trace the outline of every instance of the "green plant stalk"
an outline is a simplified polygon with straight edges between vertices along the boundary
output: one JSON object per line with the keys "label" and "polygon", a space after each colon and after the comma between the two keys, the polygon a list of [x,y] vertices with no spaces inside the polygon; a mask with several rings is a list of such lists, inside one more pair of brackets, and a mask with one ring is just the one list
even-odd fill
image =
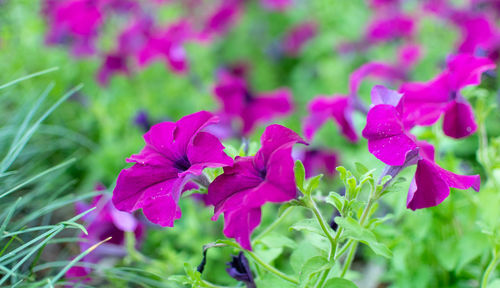
{"label": "green plant stalk", "polygon": [[486,288],[488,283],[488,278],[489,280],[490,275],[495,269],[499,259],[498,258],[498,254],[495,250],[493,253],[493,257],[482,276],[481,284],[480,288]]}
{"label": "green plant stalk", "polygon": [[335,254],[337,243],[338,237],[333,237],[330,232],[330,228],[329,226],[324,219],[315,202],[310,195],[309,197],[308,195],[307,202],[308,208],[310,208],[313,212],[321,228],[325,234],[329,241],[331,246],[329,258],[334,256]]}
{"label": "green plant stalk", "polygon": [[[340,237],[344,229],[341,226],[336,232],[335,237],[332,237],[329,231],[329,225],[327,225],[325,221],[315,203],[311,196],[309,201],[312,203],[311,207],[320,225],[324,232],[327,236],[330,241],[331,248],[330,253],[328,257],[328,261],[332,261],[335,257]],[[320,275],[319,280],[314,287],[322,287],[328,275],[330,270],[328,269],[323,271],[322,271]]]}
{"label": "green plant stalk", "polygon": [[270,225],[253,239],[252,244],[253,245],[254,245],[261,239],[273,230],[291,213],[292,209],[292,207],[289,207],[283,212],[281,216],[277,219]]}
{"label": "green plant stalk", "polygon": [[[351,248],[344,264],[344,266],[341,273],[341,277],[343,278],[349,269],[354,257],[358,245],[358,241],[353,241],[354,244],[353,244]],[[368,215],[372,207],[375,202],[375,200],[373,196],[373,193],[370,193],[370,197],[367,204],[364,209],[359,223],[363,227],[366,221],[369,218]]]}
{"label": "green plant stalk", "polygon": [[270,272],[283,279],[294,284],[299,284],[299,281],[287,275],[275,268],[266,263],[261,259],[254,253],[250,251],[244,251],[253,258],[257,263]]}

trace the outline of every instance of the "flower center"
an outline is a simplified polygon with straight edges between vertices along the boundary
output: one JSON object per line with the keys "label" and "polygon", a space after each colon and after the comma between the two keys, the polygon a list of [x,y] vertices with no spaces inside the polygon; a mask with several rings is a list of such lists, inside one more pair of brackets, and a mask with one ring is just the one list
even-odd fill
{"label": "flower center", "polygon": [[244,95],[245,99],[244,97],[246,103],[250,103],[254,101],[254,97],[252,93],[247,89],[246,88]]}
{"label": "flower center", "polygon": [[267,170],[265,169],[261,169],[263,170],[259,170],[259,176],[263,179],[265,179],[267,174]]}
{"label": "flower center", "polygon": [[185,171],[189,169],[191,165],[185,154],[183,157],[175,162],[174,165],[175,168],[181,171]]}

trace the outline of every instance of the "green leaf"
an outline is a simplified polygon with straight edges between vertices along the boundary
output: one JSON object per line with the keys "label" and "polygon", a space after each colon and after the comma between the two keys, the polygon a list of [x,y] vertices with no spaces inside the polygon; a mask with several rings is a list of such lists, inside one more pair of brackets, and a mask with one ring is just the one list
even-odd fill
{"label": "green leaf", "polygon": [[369,169],[365,166],[359,162],[355,162],[354,164],[355,164],[356,171],[361,175],[363,175],[367,173],[368,171],[369,173]]}
{"label": "green leaf", "polygon": [[308,239],[302,241],[298,243],[297,248],[293,250],[292,254],[290,255],[289,262],[291,266],[295,273],[299,274],[301,270],[304,263],[309,259],[316,256],[320,256],[320,249],[311,244]]}
{"label": "green leaf", "polygon": [[339,176],[341,180],[345,183],[347,179],[347,175],[348,171],[342,166],[338,166],[337,168],[336,166],[336,170],[339,172]]}
{"label": "green leaf", "polygon": [[352,218],[349,217],[345,218],[340,217],[336,217],[335,220],[339,226],[344,228],[344,232],[341,238],[348,238],[356,240],[361,242],[369,246],[373,251],[373,252],[386,258],[390,258],[392,254],[391,252],[384,244],[377,242],[375,235],[369,230],[363,227],[356,221]]}
{"label": "green leaf", "polygon": [[341,214],[342,214],[345,203],[345,198],[340,195],[338,193],[331,191],[325,201],[329,204],[333,205]]}
{"label": "green leaf", "polygon": [[306,192],[304,187],[305,179],[305,169],[301,161],[299,160],[298,159],[295,163],[294,171],[295,173],[295,178],[297,186],[302,193],[306,194],[308,192]]}
{"label": "green leaf", "polygon": [[337,278],[332,278],[327,281],[323,287],[326,288],[358,288],[356,284],[349,280],[342,278],[341,278],[335,277]]}
{"label": "green leaf", "polygon": [[311,258],[302,266],[302,267],[301,271],[299,275],[299,286],[297,287],[306,287],[313,276],[325,270],[330,268],[331,264],[329,262],[325,257],[321,256],[316,256]]}
{"label": "green leaf", "polygon": [[486,288],[500,288],[500,279],[496,279],[494,280],[486,286],[488,287]]}
{"label": "green leaf", "polygon": [[281,234],[273,232],[274,233],[270,233],[260,240],[263,244],[270,248],[277,248],[288,247],[292,249],[296,249],[297,245],[293,240]]}
{"label": "green leaf", "polygon": [[308,195],[310,195],[314,189],[315,190],[319,185],[320,181],[323,176],[323,174],[320,174],[307,180],[307,188],[306,188]]}
{"label": "green leaf", "polygon": [[303,231],[312,232],[320,235],[326,237],[323,232],[316,219],[304,219],[297,222],[290,227],[290,230]]}

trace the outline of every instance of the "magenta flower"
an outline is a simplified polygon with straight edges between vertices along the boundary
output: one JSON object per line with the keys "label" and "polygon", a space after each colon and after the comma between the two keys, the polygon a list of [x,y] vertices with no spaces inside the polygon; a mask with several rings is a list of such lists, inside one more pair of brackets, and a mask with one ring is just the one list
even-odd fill
{"label": "magenta flower", "polygon": [[416,148],[415,137],[409,133],[409,128],[405,126],[402,116],[400,101],[398,100],[399,94],[393,92],[380,86],[376,86],[372,91],[372,100],[375,105],[369,111],[367,115],[366,125],[362,132],[363,137],[368,140],[368,150],[378,159],[388,165],[395,166],[400,166],[404,164],[408,153]]}
{"label": "magenta flower", "polygon": [[236,23],[240,16],[242,8],[241,4],[237,1],[229,1],[221,1],[221,4],[209,15],[199,36],[199,39],[203,41],[211,41],[214,36],[219,36],[223,35]]}
{"label": "magenta flower", "polygon": [[260,0],[262,6],[268,10],[283,11],[287,10],[293,3],[292,4],[292,0]]}
{"label": "magenta flower", "polygon": [[[125,246],[125,232],[134,232],[136,239],[136,243],[139,245],[143,238],[145,230],[145,225],[139,221],[131,214],[119,211],[113,206],[110,195],[104,194],[95,197],[90,205],[79,201],[75,205],[77,215],[95,207],[97,208],[82,218],[86,224],[88,235],[80,233],[81,242],[79,243],[81,253],[94,245],[112,236],[112,238],[99,246],[81,260],[82,262],[95,263],[107,258],[113,258],[117,259],[125,256],[127,252]],[[82,277],[86,276],[92,271],[87,267],[74,266],[66,272],[66,278]],[[98,191],[104,189],[99,185],[95,187]],[[91,278],[87,278],[82,280],[87,282]]]}
{"label": "magenta flower", "polygon": [[308,141],[311,141],[316,133],[328,119],[333,119],[340,128],[343,135],[352,142],[355,142],[359,139],[352,122],[352,114],[354,110],[353,103],[353,98],[339,95],[334,95],[333,97],[323,96],[319,96],[313,99],[308,105],[309,114],[304,121],[303,131],[305,136]]}
{"label": "magenta flower", "polygon": [[458,53],[467,53],[476,55],[487,56],[493,60],[497,60],[499,51],[500,33],[497,28],[495,22],[485,15],[471,12],[469,11],[455,11],[451,17],[454,24],[457,25],[461,33],[461,38],[458,44]]}
{"label": "magenta flower", "polygon": [[130,168],[122,170],[118,177],[116,186],[113,193],[113,203],[119,210],[131,212],[142,208],[145,216],[152,222],[159,225],[172,227],[175,220],[181,218],[181,210],[177,203],[186,183],[201,175],[204,168],[211,167],[223,167],[232,164],[232,159],[223,152],[224,147],[216,137],[202,130],[207,126],[218,121],[210,112],[202,111],[184,117],[176,122],[165,122],[154,125],[144,136],[146,145],[139,154],[133,155],[126,161],[136,163]]}
{"label": "magenta flower", "polygon": [[290,113],[293,108],[292,95],[290,90],[283,88],[269,92],[255,94],[251,92],[245,79],[224,73],[220,78],[219,83],[215,86],[213,91],[222,105],[222,112],[232,118],[240,121],[242,125],[241,131],[243,135],[247,135],[252,132],[256,125],[263,122],[269,121],[278,116],[284,116]]}
{"label": "magenta flower", "polygon": [[100,84],[104,86],[108,85],[110,77],[114,74],[117,73],[128,75],[129,71],[127,59],[126,55],[119,53],[111,53],[106,55],[103,63],[98,72],[97,79]]}
{"label": "magenta flower", "polygon": [[47,44],[55,44],[68,43],[72,46],[73,54],[77,56],[89,55],[95,52],[94,42],[100,27],[103,21],[103,14],[99,6],[95,4],[93,0],[72,0],[68,1],[46,1],[45,6],[43,10],[47,18],[50,29],[46,37]]}
{"label": "magenta flower", "polygon": [[163,58],[172,71],[179,73],[185,73],[188,69],[187,56],[184,47],[184,43],[193,37],[193,33],[189,24],[186,20],[182,20],[175,23],[171,24],[165,29],[154,29],[144,45],[138,53],[137,57],[140,66],[144,66],[149,63],[154,59],[159,58]]}
{"label": "magenta flower", "polygon": [[411,39],[416,31],[416,25],[415,20],[410,17],[406,15],[400,14],[395,14],[393,16],[375,19],[368,25],[365,37],[366,37],[367,41],[372,44],[376,43],[387,42],[394,40],[401,39]]}
{"label": "magenta flower", "polygon": [[418,45],[408,44],[400,48],[398,52],[398,57],[396,63],[387,63],[374,61],[365,63],[357,69],[350,75],[349,82],[349,89],[352,94],[357,94],[362,81],[369,77],[382,81],[388,84],[395,84],[408,79],[408,74],[420,58],[421,54],[421,50]]}
{"label": "magenta flower", "polygon": [[407,200],[407,208],[414,210],[436,206],[445,200],[450,195],[450,188],[454,188],[464,190],[471,188],[479,192],[480,186],[480,175],[471,175],[473,176],[455,174],[440,167],[434,162],[434,148],[429,144],[425,142],[418,142],[420,150],[421,159],[417,163],[417,168],[409,189]]}
{"label": "magenta flower", "polygon": [[224,168],[224,173],[216,178],[210,185],[208,189],[208,202],[215,207],[215,213],[212,220],[216,221],[220,214],[224,213],[224,235],[233,238],[245,249],[251,250],[250,235],[255,228],[261,223],[261,206],[268,202],[279,203],[288,201],[297,197],[297,190],[294,175],[294,162],[291,154],[293,145],[297,143],[305,143],[301,137],[291,130],[282,126],[276,124],[266,127],[261,139],[261,148],[255,156],[237,157],[232,166]]}
{"label": "magenta flower", "polygon": [[313,177],[322,174],[328,177],[333,177],[336,173],[336,168],[339,162],[339,158],[338,154],[334,151],[329,149],[318,148],[316,149],[303,149],[299,151],[294,151],[294,158],[302,161],[305,169],[305,173],[306,178]]}
{"label": "magenta flower", "polygon": [[283,51],[288,55],[293,56],[297,56],[308,42],[316,36],[317,32],[317,24],[311,21],[307,21],[299,24],[291,28],[286,35],[282,43]]}
{"label": "magenta flower", "polygon": [[448,136],[455,138],[461,138],[466,137],[474,133],[477,127],[473,115],[472,108],[459,92],[463,87],[480,84],[481,74],[488,70],[494,69],[495,65],[491,60],[466,54],[459,54],[449,58],[446,70],[428,83],[407,83],[402,86],[400,90],[404,95],[402,100],[404,103],[403,117],[409,126],[414,125],[428,126],[434,124],[444,112],[443,132]]}
{"label": "magenta flower", "polygon": [[449,196],[450,187],[464,190],[471,187],[479,191],[480,179],[478,175],[470,176],[458,175],[443,169],[434,162],[434,148],[426,142],[418,142],[414,136],[409,132],[410,128],[406,126],[401,113],[403,102],[396,100],[401,98],[400,94],[378,86],[378,91],[371,93],[375,105],[371,108],[367,116],[367,123],[362,133],[368,141],[369,151],[378,159],[390,166],[398,166],[402,168],[416,164],[417,169],[408,193],[407,207],[412,210],[436,206]]}

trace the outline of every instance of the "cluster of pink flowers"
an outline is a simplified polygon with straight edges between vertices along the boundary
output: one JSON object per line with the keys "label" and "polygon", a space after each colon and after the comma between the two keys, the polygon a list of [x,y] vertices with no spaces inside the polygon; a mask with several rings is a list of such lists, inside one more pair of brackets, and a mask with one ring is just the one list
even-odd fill
{"label": "cluster of pink flowers", "polygon": [[231,158],[224,153],[224,147],[216,137],[207,131],[208,126],[216,124],[219,119],[208,112],[203,111],[183,117],[178,122],[164,122],[153,126],[149,132],[144,135],[146,145],[140,154],[132,156],[127,160],[136,164],[120,173],[113,195],[113,203],[118,209],[129,212],[142,208],[145,215],[151,222],[164,226],[173,226],[175,220],[181,217],[181,211],[178,202],[188,183],[193,182],[199,185],[207,185],[207,180],[202,172],[206,168],[224,167],[224,172],[208,185],[207,203],[215,207],[214,221],[223,213],[225,221],[224,232],[226,236],[235,238],[246,249],[251,249],[250,234],[260,223],[261,206],[268,202],[285,202],[295,198],[297,194],[293,169],[292,146],[296,143],[305,143],[296,133],[280,125],[272,125],[267,128],[262,136],[262,146],[255,156]]}
{"label": "cluster of pink flowers", "polygon": [[[214,207],[213,221],[224,216],[224,235],[235,239],[245,249],[252,249],[250,234],[261,223],[261,209],[264,204],[288,202],[298,196],[294,173],[294,160],[299,159],[304,163],[307,178],[322,173],[332,177],[340,157],[335,151],[319,147],[292,149],[296,145],[314,141],[320,128],[331,119],[337,124],[342,135],[353,143],[359,142],[359,134],[353,120],[353,113],[366,115],[366,124],[361,134],[368,140],[368,151],[395,172],[412,165],[418,166],[407,195],[407,207],[412,210],[436,206],[447,198],[451,188],[479,190],[480,180],[478,175],[459,175],[441,168],[435,160],[432,144],[417,139],[412,133],[413,127],[434,125],[443,115],[443,133],[455,139],[471,136],[477,128],[471,106],[460,92],[466,86],[479,85],[483,73],[496,67],[493,61],[497,59],[497,32],[490,20],[492,16],[482,11],[464,11],[452,8],[444,0],[425,5],[423,11],[429,11],[457,25],[463,36],[456,52],[448,57],[444,70],[428,82],[410,82],[413,69],[422,56],[422,50],[415,40],[418,30],[416,18],[403,11],[403,0],[372,0],[376,15],[368,25],[361,40],[341,45],[340,52],[356,52],[392,42],[399,43],[396,60],[391,62],[371,61],[362,65],[350,74],[347,95],[318,96],[310,101],[303,127],[304,139],[292,130],[276,124],[268,125],[261,137],[261,146],[255,155],[232,158],[227,155],[220,139],[239,137],[246,139],[258,126],[288,115],[295,109],[291,90],[285,87],[266,92],[256,92],[250,85],[247,74],[249,67],[245,64],[222,68],[212,91],[220,107],[214,112],[201,111],[184,117],[175,122],[163,122],[152,126],[144,136],[146,146],[139,152],[126,160],[134,165],[119,174],[112,201],[117,209],[131,213],[139,209],[154,224],[172,227],[181,214],[179,202],[183,193],[192,188],[205,187],[209,193],[200,196],[206,204]],[[222,1],[199,23],[187,17],[163,27],[141,12],[133,12],[135,21],[119,35],[116,50],[107,54],[99,75],[100,82],[105,84],[113,73],[130,73],[130,58],[143,66],[158,58],[163,59],[174,72],[183,73],[190,69],[183,46],[188,41],[207,42],[227,32],[237,20],[244,7],[243,1]],[[71,4],[53,4],[55,8],[46,13],[51,21],[53,39],[70,39],[75,51],[90,51],[108,10],[119,11],[124,4],[108,0],[70,0]],[[284,53],[292,57],[300,53],[305,43],[316,35],[318,28],[314,22],[304,22],[291,29],[283,39],[282,48]],[[359,88],[368,77],[398,90],[391,90],[379,85],[372,88],[370,105],[363,103]],[[290,7],[291,1],[262,1],[263,8],[281,12]],[[223,168],[223,172],[211,181],[203,171],[207,168]],[[197,10],[197,1],[186,1],[188,11]],[[76,10],[72,5],[88,5],[87,1],[100,4]],[[140,11],[140,6],[131,0],[127,7]],[[71,12],[79,15],[67,17]]]}
{"label": "cluster of pink flowers", "polygon": [[[83,213],[94,207],[95,209],[84,216],[82,220],[85,222],[88,234],[80,233],[80,250],[83,252],[95,245],[111,237],[108,241],[101,244],[95,248],[93,252],[86,255],[79,261],[83,262],[96,264],[103,260],[108,260],[112,259],[117,260],[124,257],[127,253],[125,246],[126,232],[134,233],[136,245],[140,245],[145,233],[145,225],[131,214],[117,210],[111,202],[111,198],[109,194],[102,194],[95,197],[91,203],[77,202],[75,208],[77,214]],[[85,266],[74,266],[66,272],[66,278],[78,278],[78,280],[91,280],[86,276],[92,271],[91,267]],[[97,191],[106,190],[104,186],[99,184],[95,187]]]}
{"label": "cluster of pink flowers", "polygon": [[[155,60],[162,60],[173,73],[184,74],[189,70],[189,62],[185,47],[186,43],[197,43],[201,45],[212,42],[219,37],[223,36],[236,25],[245,9],[245,0],[219,0],[214,3],[205,3],[199,0],[146,1],[130,0],[45,0],[42,12],[47,21],[48,27],[46,38],[46,43],[50,45],[65,45],[71,47],[72,53],[78,57],[95,55],[102,60],[102,64],[97,74],[97,80],[102,85],[107,85],[111,77],[116,74],[129,75],[138,68],[143,68]],[[306,22],[300,24],[291,30],[283,39],[283,51],[290,56],[296,56],[304,44],[316,35],[316,25],[312,22]],[[107,23],[117,16],[126,19],[127,25],[122,27],[115,40],[116,45],[110,50],[100,50],[97,43],[103,35]],[[183,6],[186,14],[168,23],[160,23],[150,11],[160,9],[165,5],[172,5],[174,1]],[[262,7],[274,11],[285,11],[291,6],[292,2],[288,0],[261,0]]]}

